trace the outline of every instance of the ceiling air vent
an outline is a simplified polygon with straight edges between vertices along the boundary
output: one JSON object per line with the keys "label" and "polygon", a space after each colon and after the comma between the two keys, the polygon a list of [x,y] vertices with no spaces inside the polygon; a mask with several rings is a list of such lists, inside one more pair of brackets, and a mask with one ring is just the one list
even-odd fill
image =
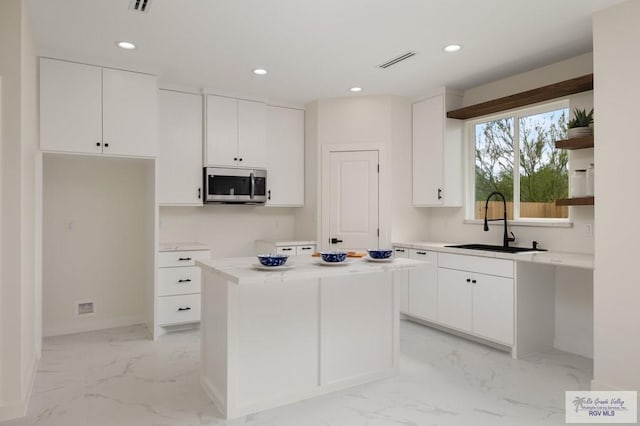
{"label": "ceiling air vent", "polygon": [[130,2],[129,9],[134,11],[143,12],[148,12],[150,7],[151,0],[131,0]]}
{"label": "ceiling air vent", "polygon": [[416,55],[416,52],[409,51],[380,65],[379,64],[379,68],[385,69],[394,65],[400,62],[410,58]]}

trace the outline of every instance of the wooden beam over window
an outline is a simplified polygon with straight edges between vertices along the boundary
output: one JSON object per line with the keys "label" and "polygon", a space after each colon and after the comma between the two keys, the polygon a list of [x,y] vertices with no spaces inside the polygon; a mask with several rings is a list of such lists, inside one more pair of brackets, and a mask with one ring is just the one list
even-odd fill
{"label": "wooden beam over window", "polygon": [[589,74],[583,76],[523,92],[489,101],[465,107],[447,112],[447,118],[462,119],[468,119],[505,111],[545,101],[559,98],[582,92],[593,90],[593,74]]}

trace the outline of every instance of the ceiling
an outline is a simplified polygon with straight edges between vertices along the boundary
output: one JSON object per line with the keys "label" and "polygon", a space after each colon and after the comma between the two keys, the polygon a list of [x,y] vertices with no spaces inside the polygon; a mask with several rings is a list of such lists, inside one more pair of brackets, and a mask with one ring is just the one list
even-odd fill
{"label": "ceiling", "polygon": [[[152,0],[148,13],[129,11],[129,0],[27,0],[40,55],[159,74],[161,85],[205,90],[209,92],[291,103],[301,105],[318,98],[388,94],[417,98],[439,86],[465,89],[591,51],[592,47],[591,13],[617,3],[621,0],[262,0]],[[408,51],[416,51],[417,55],[385,70],[376,66]],[[114,46],[117,40],[133,41],[138,47],[135,51],[125,51]],[[441,48],[451,43],[463,44],[463,51],[446,55]],[[269,70],[267,76],[254,76],[251,71],[259,67]],[[358,95],[352,95],[348,89],[357,85],[365,89]]]}

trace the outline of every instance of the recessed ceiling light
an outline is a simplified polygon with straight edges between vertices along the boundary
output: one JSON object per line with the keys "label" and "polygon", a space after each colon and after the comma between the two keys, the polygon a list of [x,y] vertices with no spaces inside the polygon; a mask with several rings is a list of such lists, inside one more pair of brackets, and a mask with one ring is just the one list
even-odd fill
{"label": "recessed ceiling light", "polygon": [[136,45],[130,42],[126,41],[119,41],[115,44],[119,47],[126,50],[132,50],[136,48]]}
{"label": "recessed ceiling light", "polygon": [[258,68],[253,70],[253,73],[257,75],[264,75],[268,74],[268,71],[264,69]]}
{"label": "recessed ceiling light", "polygon": [[462,46],[458,44],[452,44],[444,47],[443,50],[448,53],[452,53],[460,51],[462,48]]}
{"label": "recessed ceiling light", "polygon": [[357,93],[357,92],[361,92],[363,89],[360,87],[351,87],[349,90],[352,92]]}

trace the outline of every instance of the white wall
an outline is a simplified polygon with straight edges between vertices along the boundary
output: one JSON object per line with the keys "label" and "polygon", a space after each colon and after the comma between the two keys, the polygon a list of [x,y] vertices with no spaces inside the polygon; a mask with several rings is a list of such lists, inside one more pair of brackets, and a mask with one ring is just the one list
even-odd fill
{"label": "white wall", "polygon": [[1,150],[0,158],[2,221],[0,225],[1,242],[0,283],[0,376],[0,420],[23,415],[31,387],[39,354],[36,344],[37,336],[35,305],[37,287],[35,281],[35,219],[34,206],[35,168],[38,125],[37,117],[35,52],[29,19],[21,0],[5,0],[0,3],[0,74],[3,84],[0,112]]}
{"label": "white wall", "polygon": [[[43,242],[43,318],[45,335],[63,334],[146,322],[147,290],[153,281],[153,269],[149,268],[149,253],[154,253],[153,236],[148,234],[154,215],[152,181],[153,160],[144,160],[73,156],[47,154],[44,159]],[[76,317],[76,302],[95,301],[95,317]]]}
{"label": "white wall", "polygon": [[420,209],[412,207],[411,184],[411,100],[395,96],[355,96],[346,98],[321,99],[307,105],[306,112],[305,154],[306,158],[305,171],[306,199],[305,207],[296,212],[296,236],[306,236],[313,239],[318,239],[320,234],[320,221],[321,153],[324,146],[346,144],[352,145],[365,144],[375,144],[383,146],[386,151],[388,163],[381,166],[388,168],[389,181],[380,183],[381,199],[389,200],[387,205],[381,205],[381,215],[386,215],[387,227],[381,235],[381,244],[388,244],[392,241],[409,239],[414,240],[425,237],[429,213],[427,209]]}
{"label": "white wall", "polygon": [[206,205],[202,207],[160,207],[160,242],[199,242],[207,244],[211,250],[213,257],[250,256],[255,254],[254,240],[261,239],[291,240],[294,236],[293,211],[289,208],[274,208],[261,206],[243,205]]}
{"label": "white wall", "polygon": [[597,115],[595,130],[595,154],[597,173],[595,193],[596,199],[596,222],[598,229],[595,242],[596,260],[594,282],[595,309],[594,314],[594,378],[592,386],[595,390],[613,388],[640,391],[640,280],[636,271],[639,258],[640,227],[636,226],[640,209],[640,181],[637,177],[640,142],[636,128],[640,86],[637,79],[640,74],[640,58],[637,53],[640,36],[640,2],[632,0],[594,14],[594,27],[595,111]]}

